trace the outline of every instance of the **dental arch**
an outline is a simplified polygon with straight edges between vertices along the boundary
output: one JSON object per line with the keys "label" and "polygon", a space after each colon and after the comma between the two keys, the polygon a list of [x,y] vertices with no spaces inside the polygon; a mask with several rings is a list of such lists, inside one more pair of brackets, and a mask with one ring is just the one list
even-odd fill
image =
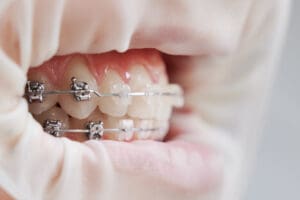
{"label": "dental arch", "polygon": [[[63,122],[59,120],[48,119],[44,121],[43,127],[45,132],[53,136],[58,137],[62,137],[66,132],[77,133],[86,133],[89,139],[100,140],[103,136],[105,132],[113,133],[117,133],[121,134],[123,133],[144,132],[148,132],[159,131],[164,128],[161,127],[153,128],[141,128],[133,127],[133,124],[129,123],[125,123],[128,122],[129,121],[123,120],[125,122],[121,127],[117,128],[105,128],[103,127],[104,123],[101,121],[90,121],[87,123],[85,128],[81,129],[63,129]],[[121,139],[126,141],[126,138]]]}
{"label": "dental arch", "polygon": [[145,91],[137,92],[123,91],[116,93],[101,93],[97,91],[90,88],[87,82],[79,81],[74,77],[71,78],[70,90],[48,90],[50,91],[45,90],[45,84],[41,82],[37,81],[27,81],[26,88],[25,96],[27,96],[29,103],[37,102],[41,103],[44,101],[44,97],[48,95],[72,95],[76,101],[85,101],[90,100],[92,93],[97,97],[112,97],[126,98],[134,96],[148,96],[146,97],[155,96],[167,96],[182,99],[182,92],[172,92],[150,91]]}

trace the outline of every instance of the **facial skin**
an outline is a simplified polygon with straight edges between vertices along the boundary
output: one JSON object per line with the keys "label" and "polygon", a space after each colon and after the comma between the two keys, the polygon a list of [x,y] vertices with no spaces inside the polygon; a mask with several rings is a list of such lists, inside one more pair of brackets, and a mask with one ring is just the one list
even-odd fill
{"label": "facial skin", "polygon": [[[4,193],[16,199],[199,199],[224,199],[233,200],[239,198],[253,150],[258,126],[260,124],[263,105],[272,77],[274,66],[274,59],[278,54],[288,9],[288,1],[253,0],[241,1],[234,0],[170,1],[103,1],[66,1],[31,1],[27,0],[13,1],[5,0],[0,2],[0,92],[5,95],[0,98],[0,185]],[[179,83],[184,89],[186,102],[184,108],[175,112],[171,120],[170,131],[165,142],[145,141],[136,141],[129,143],[113,141],[90,141],[83,143],[73,142],[68,139],[54,138],[46,134],[28,111],[28,105],[23,96],[27,72],[30,66],[38,66],[55,55],[103,53],[113,50],[123,52],[129,49],[142,49],[153,48],[162,52],[171,82]]]}

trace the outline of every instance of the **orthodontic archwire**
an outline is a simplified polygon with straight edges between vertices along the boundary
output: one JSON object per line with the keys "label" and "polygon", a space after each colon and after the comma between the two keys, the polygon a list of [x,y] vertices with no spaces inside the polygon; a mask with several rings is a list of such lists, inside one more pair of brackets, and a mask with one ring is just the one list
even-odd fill
{"label": "orthodontic archwire", "polygon": [[[132,126],[134,124],[126,124],[119,128],[104,128],[103,126],[103,122],[101,121],[91,121],[87,123],[85,129],[63,129],[63,125],[62,121],[58,120],[56,120],[48,119],[44,121],[43,126],[45,132],[53,136],[57,137],[61,137],[66,133],[83,133],[87,134],[88,138],[91,140],[100,140],[103,136],[105,131],[106,132],[113,133],[117,133],[121,134],[123,133],[144,132],[151,132],[163,130],[163,128],[162,127],[158,128],[136,128]],[[123,140],[126,140],[126,136],[124,136]]]}
{"label": "orthodontic archwire", "polygon": [[79,81],[74,77],[71,78],[70,90],[48,90],[50,91],[45,90],[45,85],[43,82],[35,81],[27,81],[26,87],[25,96],[27,96],[29,103],[38,102],[42,103],[44,99],[45,96],[50,95],[73,95],[76,101],[85,101],[90,99],[91,98],[91,94],[93,94],[98,97],[117,97],[122,98],[122,97],[145,96],[166,96],[173,97],[182,98],[182,93],[180,92],[165,92],[153,91],[133,92],[129,92],[107,93],[101,93],[95,90],[91,89],[90,88],[87,82],[81,81]]}

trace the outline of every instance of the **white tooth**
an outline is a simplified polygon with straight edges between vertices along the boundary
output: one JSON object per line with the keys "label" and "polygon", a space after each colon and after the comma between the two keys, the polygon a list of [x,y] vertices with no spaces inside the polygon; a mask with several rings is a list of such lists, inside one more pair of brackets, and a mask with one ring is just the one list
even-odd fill
{"label": "white tooth", "polygon": [[[89,70],[87,65],[87,61],[83,57],[79,56],[75,56],[75,57],[71,59],[67,65],[67,68],[62,81],[61,80],[61,85],[60,89],[65,90],[70,90],[71,78],[75,76],[78,81],[83,81],[89,84],[89,89],[98,90],[96,81],[95,79]],[[59,103],[64,110],[71,116],[79,119],[83,119],[89,116],[92,112],[97,106],[97,98],[91,93],[91,99],[84,101],[76,101],[73,95],[59,95]]]}
{"label": "white tooth", "polygon": [[72,128],[76,128],[80,129],[85,128],[87,123],[91,121],[102,121],[104,117],[102,113],[96,108],[87,118],[83,119],[70,118],[70,125]]}
{"label": "white tooth", "polygon": [[[70,118],[69,123],[71,128],[74,129],[85,129],[88,122],[93,121],[103,121],[104,116],[103,115],[99,110],[99,109],[96,108],[86,119],[82,119]],[[70,133],[68,133],[67,136],[68,137],[75,140],[80,141],[84,141],[88,139],[86,134]]]}
{"label": "white tooth", "polygon": [[168,97],[170,102],[172,106],[178,107],[182,107],[184,103],[183,94],[182,88],[179,85],[175,84],[170,84],[166,86],[165,92],[169,92],[179,94],[175,96],[172,96]]}
{"label": "white tooth", "polygon": [[118,128],[122,129],[123,131],[118,133],[117,135],[117,139],[120,141],[130,141],[133,137],[133,120],[127,119],[123,119],[125,120],[120,120],[118,126]]}
{"label": "white tooth", "polygon": [[130,91],[130,87],[126,84],[125,84],[120,76],[115,71],[111,70],[106,70],[105,73],[104,77],[101,84],[99,88],[100,93],[117,93],[124,94],[120,96],[122,97],[101,97],[98,102],[100,110],[104,113],[105,113],[111,116],[118,117],[124,116],[126,114],[128,106],[129,105],[131,101],[131,97],[125,95]]}
{"label": "white tooth", "polygon": [[[154,102],[156,97],[152,96],[136,96],[132,98],[132,102],[128,107],[128,115],[134,118],[148,119],[152,119],[156,111],[155,104]],[[131,68],[130,72],[131,78],[129,82],[129,85],[133,93],[134,92],[143,92],[150,88],[152,83],[151,79],[147,72],[143,66],[135,66]]]}
{"label": "white tooth", "polygon": [[103,121],[104,121],[104,128],[111,128],[124,129],[124,131],[122,132],[106,132],[106,137],[104,138],[110,139],[122,141],[130,141],[133,137],[133,120],[129,119],[124,119],[120,118],[110,117],[107,116]]}
{"label": "white tooth", "polygon": [[[137,119],[135,120],[134,121],[134,125],[136,128],[145,129],[152,129],[153,127],[153,120],[143,120]],[[150,131],[138,131],[140,132],[135,132],[135,138],[138,139],[148,139],[151,133]]]}
{"label": "white tooth", "polygon": [[[53,106],[57,103],[58,99],[57,95],[48,95],[43,98],[43,102],[42,103],[36,102],[29,104],[29,111],[34,114],[40,114],[46,110],[47,110]],[[45,87],[45,90],[53,90],[54,88],[54,87],[46,75],[42,72],[30,72],[28,75],[28,80],[34,81],[38,81],[44,83]]]}
{"label": "white tooth", "polygon": [[156,106],[155,119],[158,120],[167,120],[170,118],[172,111],[172,106],[179,107],[183,106],[183,100],[181,87],[175,84],[170,84],[168,85],[158,85],[156,89],[153,90],[156,91],[166,93],[173,93],[177,95],[168,96],[168,95],[157,97],[155,102]]}
{"label": "white tooth", "polygon": [[38,115],[34,115],[34,117],[43,127],[44,122],[48,119],[55,120],[60,120],[63,124],[62,128],[64,129],[68,129],[69,127],[69,118],[67,114],[60,108],[56,106],[55,106],[50,109]]}
{"label": "white tooth", "polygon": [[157,130],[152,132],[151,133],[149,139],[158,140],[163,140],[167,133],[169,129],[169,123],[168,121],[160,120],[155,120],[153,123],[153,128],[157,128]]}

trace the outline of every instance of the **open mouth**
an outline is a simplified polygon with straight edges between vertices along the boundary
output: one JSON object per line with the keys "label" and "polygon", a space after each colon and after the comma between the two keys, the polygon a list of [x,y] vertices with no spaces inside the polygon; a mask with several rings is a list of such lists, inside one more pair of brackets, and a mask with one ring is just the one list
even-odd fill
{"label": "open mouth", "polygon": [[[116,167],[126,171],[143,174],[182,188],[199,190],[206,190],[217,184],[220,177],[220,169],[216,161],[218,156],[212,148],[206,145],[198,146],[194,143],[176,139],[188,135],[198,134],[199,127],[193,116],[189,118],[188,109],[176,109],[176,114],[183,115],[172,121],[172,107],[183,107],[183,94],[180,86],[169,81],[176,73],[166,60],[167,55],[153,49],[131,49],[122,54],[114,51],[100,54],[73,54],[61,56],[56,56],[38,66],[30,68],[27,75],[28,81],[43,83],[44,94],[39,96],[39,93],[27,94],[29,102],[29,110],[44,129],[44,131],[56,136],[64,136],[72,140],[83,142],[88,141],[87,145],[94,145],[91,139],[103,139],[103,143],[110,149],[110,156]],[[87,85],[91,92],[86,94],[90,96],[85,99],[86,95],[81,89],[79,93],[69,92],[78,83]],[[98,137],[93,136],[88,126],[98,122]],[[178,156],[186,161],[179,164],[175,162]],[[110,140],[125,141],[129,143],[116,143]],[[57,131],[58,124],[61,132]],[[198,171],[196,177],[194,171]],[[29,86],[27,82],[27,93]]]}
{"label": "open mouth", "polygon": [[[32,89],[30,94],[27,92],[27,97],[30,103],[29,110],[40,124],[53,135],[60,136],[65,136],[71,139],[79,141],[84,141],[88,139],[95,138],[95,133],[100,137],[104,139],[127,141],[142,139],[164,140],[169,129],[169,121],[172,111],[172,107],[177,107],[182,106],[183,102],[182,92],[178,85],[169,83],[168,76],[165,63],[160,52],[153,49],[140,49],[138,50],[129,50],[124,53],[111,52],[100,54],[74,54],[54,57],[39,66],[30,69],[28,73],[28,79],[31,83],[27,86],[27,90]],[[99,132],[94,132],[91,136],[91,132],[86,129],[89,123],[98,123]],[[42,84],[43,90],[38,97],[33,84]],[[87,91],[84,91],[84,83]],[[78,90],[76,94],[76,87]]]}

